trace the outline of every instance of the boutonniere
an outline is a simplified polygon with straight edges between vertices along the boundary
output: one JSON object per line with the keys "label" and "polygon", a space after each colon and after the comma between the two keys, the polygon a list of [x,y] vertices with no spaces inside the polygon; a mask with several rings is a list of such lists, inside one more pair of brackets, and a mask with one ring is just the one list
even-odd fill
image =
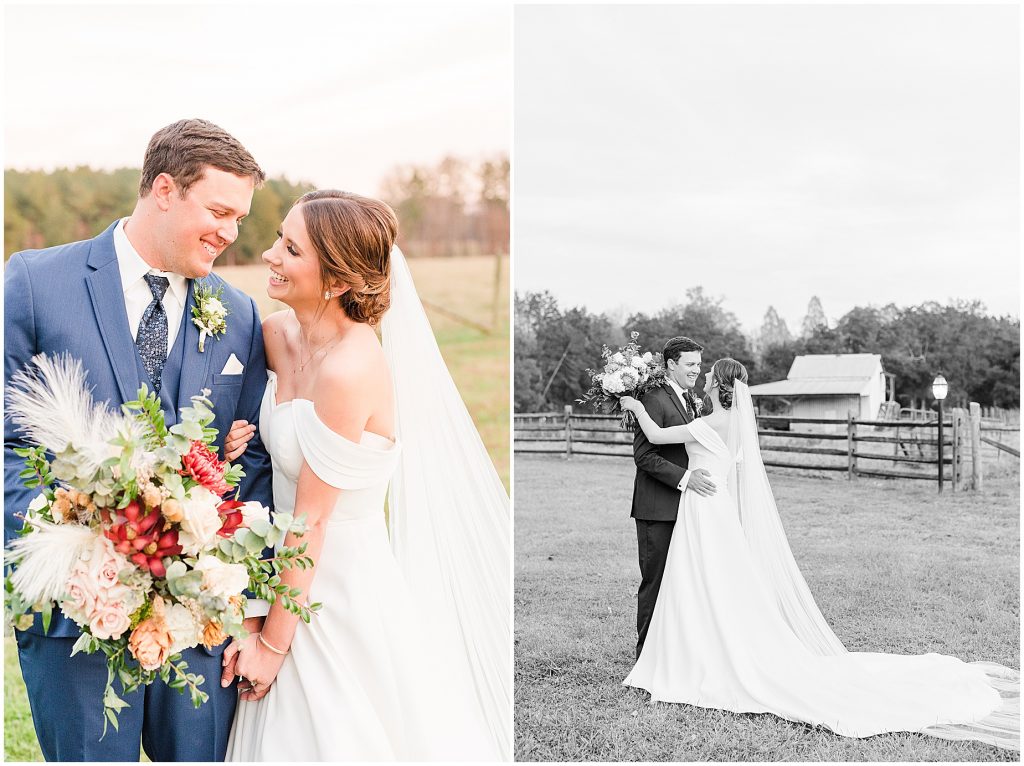
{"label": "boutonniere", "polygon": [[704,407],[703,403],[702,398],[698,397],[694,395],[693,400],[695,407],[695,413],[696,417],[700,417]]}
{"label": "boutonniere", "polygon": [[204,347],[207,336],[218,337],[226,332],[226,318],[229,312],[228,308],[221,300],[224,286],[219,286],[215,291],[202,280],[197,280],[194,286],[194,292],[195,304],[192,310],[193,322],[200,330],[200,336],[198,347],[200,353],[204,352]]}

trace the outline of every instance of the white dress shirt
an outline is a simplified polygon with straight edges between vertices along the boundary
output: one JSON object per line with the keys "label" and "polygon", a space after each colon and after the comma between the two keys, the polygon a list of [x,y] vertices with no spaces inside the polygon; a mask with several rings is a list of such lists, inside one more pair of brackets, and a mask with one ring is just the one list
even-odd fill
{"label": "white dress shirt", "polygon": [[143,314],[154,298],[144,275],[152,274],[168,278],[169,286],[161,302],[168,320],[168,353],[173,346],[180,327],[187,299],[187,279],[181,275],[154,269],[145,262],[131,243],[124,229],[128,218],[124,218],[118,224],[113,233],[115,253],[117,257],[130,332],[133,339],[136,338]]}
{"label": "white dress shirt", "polygon": [[[695,416],[696,414],[686,401],[684,395],[683,389],[670,378],[666,378],[667,382],[679,399],[684,409],[691,412]],[[691,474],[691,470],[686,470],[683,477],[677,487],[680,492],[685,491]]]}

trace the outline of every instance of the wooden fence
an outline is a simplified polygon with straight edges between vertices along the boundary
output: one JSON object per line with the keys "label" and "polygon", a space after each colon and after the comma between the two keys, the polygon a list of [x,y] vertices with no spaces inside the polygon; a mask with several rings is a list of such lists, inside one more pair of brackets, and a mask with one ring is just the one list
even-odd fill
{"label": "wooden fence", "polygon": [[[882,420],[799,418],[779,416],[758,416],[758,432],[764,463],[767,467],[845,473],[848,480],[858,476],[937,481],[941,463],[943,478],[955,490],[983,488],[984,462],[1005,455],[1019,457],[1019,424],[982,418],[979,406],[973,403],[970,411],[957,408],[945,414],[942,445],[938,445],[938,422],[934,412],[930,419]],[[632,434],[621,429],[618,416],[576,413],[568,406],[564,412],[522,413],[514,414],[514,453],[556,454],[569,458],[580,455],[632,457]],[[1008,439],[1017,442],[1017,448],[1007,443]]]}

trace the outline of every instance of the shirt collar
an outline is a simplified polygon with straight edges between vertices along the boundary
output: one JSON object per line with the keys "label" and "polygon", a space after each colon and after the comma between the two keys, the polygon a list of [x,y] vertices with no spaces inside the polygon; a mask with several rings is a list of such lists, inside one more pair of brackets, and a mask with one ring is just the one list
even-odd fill
{"label": "shirt collar", "polygon": [[151,267],[146,263],[131,243],[124,229],[125,224],[130,218],[122,218],[113,232],[114,246],[120,272],[123,292],[126,292],[147,274],[151,273],[155,275],[163,276],[168,279],[170,289],[181,305],[185,305],[187,296],[187,281],[185,277],[176,273],[161,271]]}
{"label": "shirt collar", "polygon": [[674,381],[670,378],[666,378],[666,381],[673,390],[680,398],[684,398],[684,392],[682,388]]}

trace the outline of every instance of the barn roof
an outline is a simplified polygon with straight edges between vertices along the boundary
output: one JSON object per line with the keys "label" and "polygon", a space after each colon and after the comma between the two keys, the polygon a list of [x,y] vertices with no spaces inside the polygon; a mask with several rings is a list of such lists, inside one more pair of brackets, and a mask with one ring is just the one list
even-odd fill
{"label": "barn roof", "polygon": [[786,379],[823,378],[831,379],[840,378],[873,378],[881,364],[881,357],[877,354],[833,354],[829,355],[803,355],[795,357]]}
{"label": "barn roof", "polygon": [[876,376],[881,367],[881,356],[876,354],[844,354],[840,355],[803,355],[795,358],[786,380],[751,386],[750,393],[755,396],[867,395],[876,381]]}
{"label": "barn roof", "polygon": [[841,378],[843,379],[791,380],[785,380],[750,386],[750,395],[856,395],[867,394],[866,389],[871,385],[871,381],[863,378]]}

